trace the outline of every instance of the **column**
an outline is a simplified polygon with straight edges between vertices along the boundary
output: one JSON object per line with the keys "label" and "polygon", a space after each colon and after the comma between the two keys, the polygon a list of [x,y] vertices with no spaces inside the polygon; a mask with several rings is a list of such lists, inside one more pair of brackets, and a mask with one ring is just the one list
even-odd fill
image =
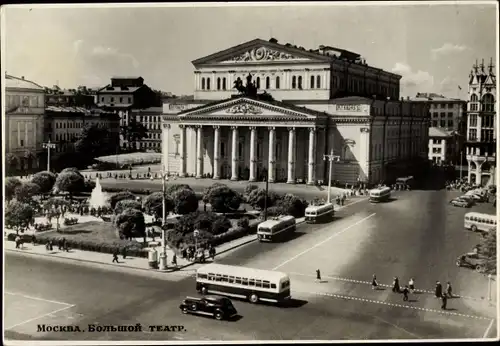
{"label": "column", "polygon": [[196,174],[196,178],[202,178],[203,172],[203,128],[201,125],[197,126],[197,144],[196,151],[197,159]]}
{"label": "column", "polygon": [[250,127],[250,158],[250,166],[249,181],[251,182],[255,182],[256,180],[256,164],[257,160],[256,156],[257,132],[257,128],[255,127]]}
{"label": "column", "polygon": [[214,129],[214,149],[213,170],[213,179],[220,179],[220,171],[219,173],[220,163],[220,126],[215,124]]}
{"label": "column", "polygon": [[17,147],[20,147],[21,145],[21,122],[19,121],[17,121]]}
{"label": "column", "polygon": [[28,147],[29,147],[28,136],[28,123],[29,122],[25,121],[25,146]]}
{"label": "column", "polygon": [[315,135],[316,129],[314,128],[309,128],[309,134],[308,167],[308,179],[307,184],[310,185],[314,185],[316,180],[315,177],[315,142],[316,140]]}
{"label": "column", "polygon": [[185,177],[186,175],[186,164],[185,160],[186,156],[186,140],[185,142],[186,136],[186,126],[184,125],[179,125],[180,131],[180,160],[179,177]]}
{"label": "column", "polygon": [[232,131],[232,168],[231,166],[232,171],[231,180],[234,181],[238,180],[238,132],[238,128],[237,126],[233,126],[231,127]]}
{"label": "column", "polygon": [[294,184],[295,182],[295,129],[294,127],[290,127],[289,129],[288,127],[289,134],[288,139],[288,174],[287,183],[290,184]]}
{"label": "column", "polygon": [[268,164],[268,180],[270,183],[274,183],[275,179],[275,127],[269,127],[269,143]]}
{"label": "column", "polygon": [[168,144],[169,138],[169,134],[170,124],[163,124],[162,133],[162,164],[163,168],[167,173],[169,170],[169,142]]}

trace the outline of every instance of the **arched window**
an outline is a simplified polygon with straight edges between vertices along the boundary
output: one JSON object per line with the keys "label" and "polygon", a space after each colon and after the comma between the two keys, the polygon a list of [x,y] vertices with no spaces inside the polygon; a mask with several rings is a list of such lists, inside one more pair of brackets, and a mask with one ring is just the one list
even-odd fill
{"label": "arched window", "polygon": [[298,79],[298,89],[302,89],[302,76],[299,76]]}
{"label": "arched window", "polygon": [[256,85],[259,90],[260,88],[260,77],[257,77],[256,81]]}
{"label": "arched window", "polygon": [[478,100],[478,96],[476,94],[472,94],[470,100],[470,111],[478,111],[478,103],[477,105]]}
{"label": "arched window", "polygon": [[292,79],[292,89],[295,89],[296,87],[296,76],[293,76]]}
{"label": "arched window", "polygon": [[205,90],[205,78],[202,78],[201,81],[201,89],[204,90]]}
{"label": "arched window", "polygon": [[311,76],[310,79],[310,88],[313,89],[314,89],[314,86],[315,80],[314,76]]}
{"label": "arched window", "polygon": [[226,90],[226,78],[224,77],[222,81],[222,89],[225,90]]}
{"label": "arched window", "polygon": [[275,87],[276,89],[280,89],[280,78],[278,75],[276,78],[275,85],[276,83]]}
{"label": "arched window", "polygon": [[207,90],[210,90],[211,84],[210,86],[211,82],[210,84],[211,81],[210,78],[207,78]]}
{"label": "arched window", "polygon": [[493,95],[489,94],[485,94],[482,99],[482,111],[489,112],[493,112],[494,110],[494,105],[495,101]]}
{"label": "arched window", "polygon": [[270,89],[270,77],[266,77],[266,89]]}
{"label": "arched window", "polygon": [[478,96],[475,94],[474,93],[471,97],[470,101],[473,102],[478,102]]}
{"label": "arched window", "polygon": [[220,90],[221,88],[221,79],[219,78],[217,78],[217,90]]}
{"label": "arched window", "polygon": [[321,88],[321,77],[318,75],[316,78],[316,88]]}

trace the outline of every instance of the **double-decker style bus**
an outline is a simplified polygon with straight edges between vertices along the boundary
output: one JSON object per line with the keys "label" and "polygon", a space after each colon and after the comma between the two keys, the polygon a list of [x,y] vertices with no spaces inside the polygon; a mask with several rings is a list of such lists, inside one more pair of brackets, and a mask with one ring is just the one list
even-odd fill
{"label": "double-decker style bus", "polygon": [[278,239],[292,233],[296,231],[296,219],[292,216],[286,215],[288,216],[280,216],[263,222],[258,225],[257,232],[257,236],[260,242],[264,241],[271,242],[274,240]]}
{"label": "double-decker style bus", "polygon": [[261,301],[265,301],[277,303],[283,303],[291,298],[290,291],[290,277],[285,273],[274,271],[257,269],[245,267],[217,264],[212,263],[199,268],[196,275],[196,290],[203,294],[213,293],[237,298],[246,299],[253,303]]}
{"label": "double-decker style bus", "polygon": [[327,203],[323,205],[318,205],[308,206],[305,210],[305,221],[308,223],[313,223],[318,222],[329,221],[333,219],[335,210],[334,209],[334,203]]}
{"label": "double-decker style bus", "polygon": [[378,188],[370,190],[369,201],[373,203],[383,202],[389,200],[391,195],[391,189],[388,187],[380,187],[382,188]]}
{"label": "double-decker style bus", "polygon": [[488,232],[493,229],[496,231],[497,225],[497,216],[493,215],[475,212],[470,212],[465,214],[464,219],[464,228],[469,229],[474,232],[480,231],[483,232]]}

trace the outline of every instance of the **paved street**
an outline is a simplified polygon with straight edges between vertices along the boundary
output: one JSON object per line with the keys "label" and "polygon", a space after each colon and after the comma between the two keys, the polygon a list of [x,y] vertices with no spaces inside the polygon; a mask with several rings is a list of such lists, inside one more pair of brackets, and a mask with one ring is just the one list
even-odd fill
{"label": "paved street", "polygon": [[[129,339],[156,340],[252,340],[307,339],[330,340],[356,339],[479,338],[496,335],[496,323],[492,323],[493,309],[480,298],[486,295],[485,279],[481,275],[454,265],[455,256],[472,248],[478,241],[478,236],[463,230],[463,215],[467,210],[446,205],[453,192],[413,191],[395,193],[393,202],[374,205],[362,201],[337,212],[337,220],[327,225],[299,225],[296,237],[282,243],[252,243],[230,252],[218,262],[285,271],[292,276],[292,295],[296,300],[296,307],[284,308],[233,301],[241,316],[238,321],[220,322],[207,318],[181,314],[178,309],[179,302],[185,295],[196,295],[193,278],[163,280],[53,262],[7,254],[6,259],[6,292],[21,295],[6,294],[6,338],[17,338],[125,340]],[[391,292],[389,288],[373,291],[369,285],[372,274],[376,274],[380,284],[390,284],[393,276],[399,276],[403,284],[413,275],[417,288],[432,292],[435,281],[452,281],[455,293],[466,297],[448,300],[449,311],[442,312],[438,301],[427,291],[410,297],[410,302],[402,302],[402,297]],[[187,329],[183,332],[105,333],[36,333],[37,324],[71,324],[85,327],[96,322],[100,325],[120,325],[141,323],[146,330],[148,325],[182,325]],[[320,268],[324,282],[314,282],[315,271]],[[31,299],[22,295],[54,301],[58,303]]]}

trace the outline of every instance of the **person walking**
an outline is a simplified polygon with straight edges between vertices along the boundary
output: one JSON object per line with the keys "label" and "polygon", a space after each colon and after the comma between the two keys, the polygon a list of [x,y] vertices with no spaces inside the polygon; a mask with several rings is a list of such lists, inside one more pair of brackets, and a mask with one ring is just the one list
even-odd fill
{"label": "person walking", "polygon": [[446,310],[447,306],[447,296],[446,294],[442,294],[441,296],[442,306],[441,304],[441,309]]}
{"label": "person walking", "polygon": [[321,281],[321,274],[320,269],[317,269],[316,272],[316,281]]}
{"label": "person walking", "polygon": [[436,299],[437,298],[441,298],[442,296],[442,286],[440,282],[438,281],[436,281],[435,292]]}
{"label": "person walking", "polygon": [[58,250],[62,250],[63,246],[63,241],[64,240],[60,239],[58,241]]}
{"label": "person walking", "polygon": [[53,251],[53,241],[51,240],[49,240],[49,250],[52,251]]}
{"label": "person walking", "polygon": [[376,290],[378,286],[378,282],[377,281],[375,273],[372,278],[372,283],[371,283],[373,291],[374,290]]}
{"label": "person walking", "polygon": [[127,249],[128,248],[124,247],[122,249],[122,255],[123,259],[126,259],[127,253]]}
{"label": "person walking", "polygon": [[409,292],[408,285],[404,285],[406,286],[404,287],[402,292],[403,294],[403,301],[408,301],[409,297],[408,296]]}
{"label": "person walking", "polygon": [[452,289],[451,283],[448,281],[447,283],[446,292],[445,294],[450,298],[453,298]]}
{"label": "person walking", "polygon": [[32,243],[34,247],[36,244],[36,238],[34,234],[32,236]]}
{"label": "person walking", "polygon": [[15,239],[16,249],[20,248],[20,242],[21,238],[18,236],[17,235]]}
{"label": "person walking", "polygon": [[400,289],[399,280],[397,276],[395,278],[394,276],[392,291],[395,293],[399,293],[400,291]]}
{"label": "person walking", "polygon": [[412,294],[415,292],[415,287],[414,278],[410,278],[409,283],[409,289]]}
{"label": "person walking", "polygon": [[113,258],[112,263],[119,263],[118,258],[118,249],[115,248],[113,251],[112,256],[113,254]]}
{"label": "person walking", "polygon": [[64,251],[66,248],[67,244],[67,240],[63,237],[61,243],[62,241],[62,250]]}
{"label": "person walking", "polygon": [[177,266],[177,257],[175,253],[174,254],[172,258],[172,265]]}
{"label": "person walking", "polygon": [[345,203],[346,198],[345,194],[343,194],[341,200],[341,205],[343,206]]}

